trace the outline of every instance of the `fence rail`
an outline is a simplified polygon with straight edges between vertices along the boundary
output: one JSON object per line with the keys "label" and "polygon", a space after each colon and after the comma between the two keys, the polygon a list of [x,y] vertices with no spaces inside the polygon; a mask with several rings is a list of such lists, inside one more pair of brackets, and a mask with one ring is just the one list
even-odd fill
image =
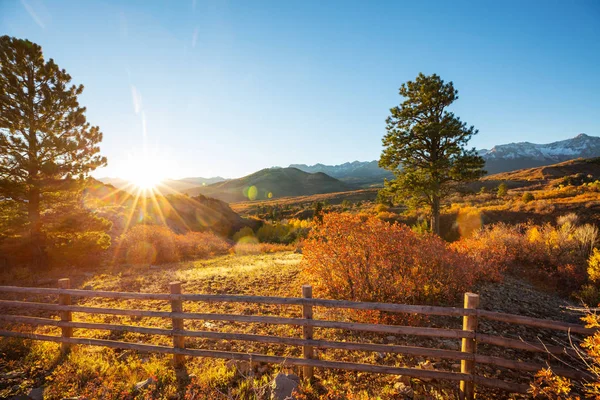
{"label": "fence rail", "polygon": [[[25,338],[61,343],[62,351],[68,351],[72,345],[89,345],[173,354],[175,367],[180,367],[185,361],[185,356],[197,356],[301,366],[305,377],[311,378],[315,367],[404,375],[413,377],[459,381],[461,398],[474,398],[474,385],[497,388],[516,393],[525,393],[529,386],[480,376],[475,373],[475,364],[484,364],[516,370],[534,372],[546,367],[546,364],[512,360],[500,357],[477,354],[475,344],[480,343],[540,353],[578,355],[573,349],[484,334],[476,332],[479,318],[551,330],[588,335],[596,331],[580,325],[478,309],[479,296],[471,293],[465,294],[465,308],[441,307],[319,299],[312,298],[312,288],[304,285],[301,298],[199,294],[182,294],[180,282],[170,283],[171,293],[142,293],[101,291],[70,289],[69,279],[60,279],[58,288],[35,288],[8,286],[0,286],[0,293],[14,293],[26,295],[58,295],[58,304],[9,300],[0,300],[0,308],[24,308],[58,312],[61,320],[0,313],[0,321],[37,326],[52,326],[61,328],[61,336],[55,336],[5,330],[0,330],[0,336]],[[430,315],[463,317],[463,329],[420,327],[321,320],[313,319],[313,307],[339,308]],[[461,361],[461,372],[442,371],[368,364],[320,360],[315,356],[314,348],[390,353]],[[314,328],[322,328],[455,339],[462,341],[462,351],[400,345],[334,341],[314,339]],[[302,318],[228,314],[183,312],[183,301],[216,303],[248,303],[302,306]],[[185,348],[185,341],[187,337],[288,345],[302,347],[302,358],[285,357],[214,350]],[[184,320],[205,320],[301,326],[303,333],[301,338],[184,329]],[[173,337],[173,347],[165,346],[73,337],[73,329],[111,330]],[[107,308],[72,305],[72,297],[96,297],[141,300],[161,300],[170,302],[171,311]],[[115,324],[76,322],[71,320],[74,312],[81,313],[166,318],[171,320],[172,329]],[[555,374],[575,379],[592,379],[588,373],[575,369],[552,367]]]}

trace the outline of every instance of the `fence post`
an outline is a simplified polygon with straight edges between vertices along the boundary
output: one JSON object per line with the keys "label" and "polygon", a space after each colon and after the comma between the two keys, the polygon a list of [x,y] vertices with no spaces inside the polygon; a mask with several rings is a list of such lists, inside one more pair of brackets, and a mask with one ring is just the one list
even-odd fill
{"label": "fence post", "polygon": [[[59,305],[71,305],[71,295],[67,294],[59,294]],[[61,322],[72,322],[72,311],[61,311],[60,316]],[[58,285],[59,289],[70,289],[70,278],[58,279]],[[69,327],[61,327],[61,333],[62,338],[71,338],[73,333],[73,328]],[[66,354],[70,349],[72,344],[63,342],[61,344],[61,353]]]}
{"label": "fence post", "polygon": [[[460,381],[460,400],[474,400],[474,383],[471,381]],[[472,293],[465,293],[464,298],[464,309],[476,309],[479,305],[479,295]],[[477,315],[465,315],[463,318],[463,331],[469,331],[476,332],[477,326]],[[473,354],[476,350],[476,338],[462,338],[462,343],[461,352]],[[473,375],[475,371],[475,364],[474,360],[461,360],[461,373]]]}
{"label": "fence post", "polygon": [[[306,340],[313,340],[313,326],[303,325],[303,338]],[[308,305],[304,304],[303,307],[303,318],[313,320],[313,309],[312,305]],[[313,346],[304,345],[303,348],[303,357],[306,359],[310,359],[314,358],[314,351]],[[303,298],[312,298],[312,286],[308,285],[302,285],[302,294]],[[309,379],[313,378],[313,372],[314,368],[311,366],[303,366],[303,372],[304,378]]]}
{"label": "fence post", "polygon": [[[181,349],[185,348],[185,336],[173,334],[173,345],[175,349],[179,348]],[[173,298],[171,301],[171,311],[174,313],[179,313],[183,312],[182,301],[179,299]],[[180,368],[184,365],[185,356],[181,354],[173,354],[173,363],[175,368]],[[184,330],[184,322],[182,318],[178,318],[172,317],[172,330]],[[173,295],[181,295],[181,282],[170,282],[170,293]]]}

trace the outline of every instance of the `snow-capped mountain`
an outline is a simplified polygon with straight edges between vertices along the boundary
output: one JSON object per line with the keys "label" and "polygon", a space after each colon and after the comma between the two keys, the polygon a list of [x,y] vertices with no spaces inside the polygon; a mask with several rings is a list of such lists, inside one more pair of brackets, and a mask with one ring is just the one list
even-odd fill
{"label": "snow-capped mountain", "polygon": [[[600,137],[590,136],[582,133],[573,138],[546,144],[536,144],[528,142],[512,143],[494,146],[491,150],[483,149],[477,151],[486,161],[485,169],[491,174],[501,172],[505,172],[525,168],[530,168],[553,164],[577,158],[585,158],[600,157]],[[289,165],[309,173],[322,172],[345,182],[365,186],[382,183],[385,178],[392,178],[393,174],[378,167],[378,160],[361,162],[357,161],[336,165],[317,164],[309,166],[304,164],[293,164]]]}
{"label": "snow-capped mountain", "polygon": [[338,165],[331,165],[317,164],[309,166],[305,164],[292,164],[288,167],[300,169],[305,172],[313,173],[322,172],[339,180],[356,185],[363,186],[369,186],[373,184],[382,184],[384,179],[393,177],[393,173],[378,167],[378,160],[361,162],[360,161],[348,162]]}
{"label": "snow-capped mountain", "polygon": [[590,136],[582,133],[573,138],[546,144],[536,144],[528,142],[512,143],[502,145],[498,145],[489,150],[479,150],[479,154],[486,160],[486,164],[485,169],[490,173],[506,172],[523,168],[529,168],[548,165],[577,158],[585,158],[600,157],[600,137]]}

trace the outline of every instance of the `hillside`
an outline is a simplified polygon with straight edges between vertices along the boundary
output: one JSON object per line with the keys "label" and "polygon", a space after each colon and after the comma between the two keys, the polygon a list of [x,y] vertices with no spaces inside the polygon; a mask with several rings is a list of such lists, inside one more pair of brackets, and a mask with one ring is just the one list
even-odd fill
{"label": "hillside", "polygon": [[230,203],[251,200],[262,200],[292,196],[302,196],[316,194],[346,191],[352,188],[351,186],[323,173],[308,173],[295,168],[268,168],[238,179],[234,179],[185,191],[192,196],[200,194],[218,199]]}
{"label": "hillside", "polygon": [[163,196],[155,194],[147,196],[136,196],[108,185],[101,184],[97,181],[87,189],[86,203],[94,206],[100,216],[107,218],[113,222],[111,236],[115,237],[124,232],[126,228],[142,222],[151,224],[166,225],[176,232],[181,233],[188,231],[204,231],[209,230],[224,236],[231,235],[246,226],[252,225],[252,221],[244,219],[231,209],[225,202],[200,195],[193,197],[182,195],[169,195]]}
{"label": "hillside", "polygon": [[556,186],[561,184],[580,184],[584,182],[600,180],[600,158],[591,158],[589,159],[576,159],[550,165],[516,170],[517,171],[504,172],[486,176],[481,179],[482,182],[493,183],[505,182],[512,188],[539,186],[537,187]]}

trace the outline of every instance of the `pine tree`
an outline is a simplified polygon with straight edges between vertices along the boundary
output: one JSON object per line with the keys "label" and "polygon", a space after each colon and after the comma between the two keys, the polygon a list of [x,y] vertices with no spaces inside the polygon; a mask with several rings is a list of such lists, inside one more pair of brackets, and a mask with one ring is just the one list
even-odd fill
{"label": "pine tree", "polygon": [[92,126],[86,121],[85,108],[80,106],[77,97],[83,92],[83,86],[70,85],[71,76],[57,66],[52,59],[45,61],[41,47],[29,41],[5,36],[0,39],[0,198],[9,199],[18,203],[26,210],[34,264],[41,268],[46,262],[40,204],[46,194],[63,190],[66,181],[84,178],[88,173],[98,167],[106,165],[106,159],[99,155],[99,144],[103,137],[98,127]]}
{"label": "pine tree", "polygon": [[446,83],[437,75],[426,76],[420,73],[415,81],[408,81],[400,86],[399,93],[405,100],[398,106],[391,109],[391,114],[387,119],[387,133],[382,139],[384,148],[379,162],[379,166],[395,173],[395,179],[386,182],[386,191],[394,194],[396,198],[402,198],[414,206],[429,205],[431,213],[431,227],[434,233],[439,234],[439,220],[441,201],[449,192],[452,182],[466,181],[476,179],[486,173],[482,169],[485,160],[478,156],[474,148],[469,150],[465,148],[470,138],[478,132],[473,126],[469,127],[456,116],[446,109],[458,98],[458,91],[454,89],[453,82]]}

